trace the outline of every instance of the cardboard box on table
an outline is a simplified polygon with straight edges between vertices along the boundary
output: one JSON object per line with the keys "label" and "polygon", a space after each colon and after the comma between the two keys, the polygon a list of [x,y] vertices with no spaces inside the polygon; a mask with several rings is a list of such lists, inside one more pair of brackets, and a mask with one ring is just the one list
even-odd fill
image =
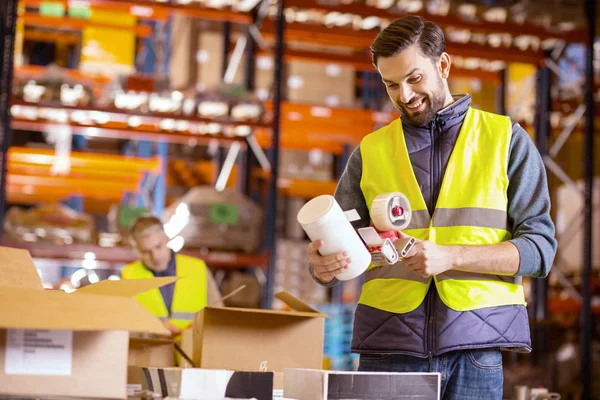
{"label": "cardboard box on table", "polygon": [[[129,352],[130,332],[168,336],[169,332],[160,321],[132,297],[137,294],[171,282],[177,278],[161,278],[126,281],[103,281],[70,294],[54,290],[44,290],[30,255],[24,250],[0,247],[0,337],[0,395],[31,397],[84,397],[114,399],[126,398],[127,371],[129,362],[136,362],[149,347],[158,348],[147,343],[138,347],[146,350],[139,354],[132,339],[132,353]],[[167,344],[163,342],[161,351],[164,357]]]}
{"label": "cardboard box on table", "polygon": [[284,373],[284,397],[297,400],[361,399],[395,400],[400,399],[440,400],[441,373],[395,373],[373,372],[330,371],[302,369],[286,369]]}
{"label": "cardboard box on table", "polygon": [[274,296],[287,304],[293,311],[286,311],[259,309],[227,308],[216,308],[208,307],[198,312],[194,326],[193,360],[197,368],[214,369],[224,369],[240,371],[257,371],[264,362],[267,370],[275,373],[274,384],[275,389],[283,389],[283,372],[285,368],[298,368],[321,369],[323,360],[324,333],[324,319],[328,317],[286,292],[280,292]]}

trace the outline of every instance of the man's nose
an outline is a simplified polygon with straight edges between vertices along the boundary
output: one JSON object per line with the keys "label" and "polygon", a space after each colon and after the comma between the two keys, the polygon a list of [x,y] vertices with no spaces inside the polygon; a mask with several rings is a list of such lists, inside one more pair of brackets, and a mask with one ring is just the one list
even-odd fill
{"label": "man's nose", "polygon": [[414,92],[412,89],[409,85],[402,85],[400,91],[400,99],[401,103],[406,104],[410,103],[414,96]]}

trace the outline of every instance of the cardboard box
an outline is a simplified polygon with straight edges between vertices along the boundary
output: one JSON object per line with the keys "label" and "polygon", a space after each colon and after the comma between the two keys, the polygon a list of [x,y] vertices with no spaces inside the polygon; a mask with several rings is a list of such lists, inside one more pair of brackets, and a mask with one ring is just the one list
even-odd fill
{"label": "cardboard box", "polygon": [[0,247],[0,304],[7,305],[0,308],[0,394],[9,396],[40,397],[90,397],[112,399],[126,398],[129,332],[136,332],[168,336],[169,332],[160,321],[132,297],[147,290],[175,281],[175,277],[125,281],[103,281],[69,294],[59,291],[43,289],[34,264],[27,251]]}
{"label": "cardboard box", "polygon": [[175,351],[174,342],[169,339],[159,339],[139,338],[131,337],[129,343],[128,364],[129,366],[152,367],[171,367],[175,366]]}
{"label": "cardboard box", "polygon": [[284,374],[284,397],[297,400],[359,399],[395,400],[400,398],[405,399],[440,400],[441,374],[437,373],[393,373],[332,371],[297,369],[285,369]]}
{"label": "cardboard box", "polygon": [[198,312],[194,327],[194,338],[193,361],[199,368],[226,369],[241,371],[257,371],[264,362],[268,371],[283,372],[285,368],[309,368],[318,369],[322,368],[324,337],[324,318],[328,317],[286,292],[280,292],[274,296],[286,303],[293,311],[282,311],[258,309],[214,308],[208,307]]}
{"label": "cardboard box", "polygon": [[163,398],[176,398],[192,400],[220,400],[224,398],[267,400],[273,400],[273,372],[251,372],[224,370],[194,369],[164,368],[142,368],[142,390],[146,393],[151,392]]}

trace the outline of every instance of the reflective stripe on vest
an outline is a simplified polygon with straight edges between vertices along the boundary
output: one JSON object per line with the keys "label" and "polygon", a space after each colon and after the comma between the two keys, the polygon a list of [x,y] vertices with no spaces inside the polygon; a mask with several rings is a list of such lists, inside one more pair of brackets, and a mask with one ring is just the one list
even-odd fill
{"label": "reflective stripe on vest", "polygon": [[179,320],[184,321],[194,321],[196,314],[197,313],[189,312],[172,312],[171,315],[171,319]]}
{"label": "reflective stripe on vest", "polygon": [[[508,203],[507,196],[508,181],[507,172],[510,142],[512,133],[510,119],[470,108],[466,113],[461,130],[446,168],[433,217],[430,216],[412,168],[405,141],[401,121],[397,120],[363,139],[361,146],[363,169],[360,185],[369,209],[374,198],[381,193],[400,192],[406,195],[410,202],[412,211],[411,223],[404,232],[421,240],[428,240],[441,245],[481,245],[497,243],[511,239],[507,210]],[[440,275],[429,281],[410,279],[400,263],[385,269],[370,268],[365,275],[366,282],[359,303],[391,312],[402,313],[415,309],[425,298],[429,282],[434,280],[443,303],[458,312],[493,306],[515,304],[525,304],[521,282],[512,278],[455,271]],[[384,297],[383,293],[403,293],[392,298]]]}
{"label": "reflective stripe on vest", "polygon": [[[206,306],[207,298],[207,272],[205,263],[199,259],[177,254],[175,259],[177,277],[186,277],[177,281],[175,285],[170,313],[167,309],[159,289],[152,289],[135,297],[142,305],[163,322],[167,321],[181,329],[187,328],[194,319],[196,313]],[[138,279],[153,278],[153,274],[139,261],[124,266],[122,274],[122,279]]]}

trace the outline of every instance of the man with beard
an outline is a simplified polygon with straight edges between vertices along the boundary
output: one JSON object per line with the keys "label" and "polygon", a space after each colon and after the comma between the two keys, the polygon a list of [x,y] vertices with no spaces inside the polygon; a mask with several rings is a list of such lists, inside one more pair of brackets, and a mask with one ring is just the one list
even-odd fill
{"label": "man with beard", "polygon": [[[451,59],[446,50],[444,34],[438,26],[410,15],[393,22],[377,36],[371,47],[373,63],[386,86],[389,97],[401,114],[401,118],[366,136],[351,156],[334,196],[344,210],[355,209],[361,218],[354,228],[370,226],[369,208],[374,198],[381,193],[400,192],[406,195],[413,211],[410,225],[399,235],[416,237],[417,242],[405,258],[393,265],[372,266],[365,272],[361,296],[355,314],[352,351],[360,354],[360,371],[441,372],[443,399],[502,399],[503,387],[502,350],[531,352],[531,343],[522,280],[522,276],[545,277],[549,273],[556,249],[545,170],[540,155],[525,130],[507,117],[473,109],[469,95],[451,95],[447,82],[451,69]],[[323,257],[317,252],[323,243],[315,242],[309,245],[311,274],[321,285],[332,286],[339,282],[334,278],[352,262],[344,253]]]}

